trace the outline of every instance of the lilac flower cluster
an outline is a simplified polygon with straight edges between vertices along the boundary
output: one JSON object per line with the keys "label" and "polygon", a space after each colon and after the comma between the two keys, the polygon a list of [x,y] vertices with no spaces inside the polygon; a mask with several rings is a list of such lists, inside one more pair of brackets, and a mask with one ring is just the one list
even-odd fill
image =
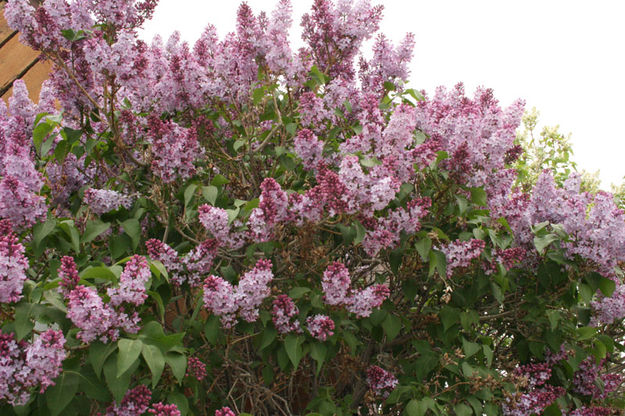
{"label": "lilac flower cluster", "polygon": [[308,330],[313,337],[321,341],[326,341],[328,337],[334,334],[335,325],[333,320],[329,317],[325,315],[318,314],[313,316],[308,317],[306,321]]}
{"label": "lilac flower cluster", "polygon": [[301,332],[300,324],[297,319],[299,312],[299,310],[291,298],[286,295],[282,294],[276,297],[273,302],[272,315],[272,320],[279,334],[282,334],[292,332]]}
{"label": "lilac flower cluster", "polygon": [[133,203],[133,198],[124,194],[113,190],[89,188],[84,192],[84,196],[83,200],[95,214],[99,215],[122,208],[130,209]]}
{"label": "lilac flower cluster", "polygon": [[206,369],[206,365],[202,361],[195,357],[189,357],[187,361],[187,367],[186,376],[194,378],[200,381],[205,378],[207,374]]}
{"label": "lilac flower cluster", "polygon": [[259,315],[259,307],[263,301],[270,293],[269,284],[273,278],[271,261],[261,259],[256,264],[254,268],[241,277],[237,286],[233,286],[228,282],[218,276],[210,275],[204,282],[204,293],[203,297],[204,305],[208,310],[220,317],[224,327],[229,328],[235,324],[237,312],[246,322],[253,322],[257,320]]}
{"label": "lilac flower cluster", "polygon": [[215,415],[216,416],[236,416],[236,414],[228,407],[223,407],[222,409],[216,410]]}
{"label": "lilac flower cluster", "polygon": [[106,409],[105,416],[115,416],[140,415],[144,414],[149,407],[149,404],[151,400],[151,392],[146,385],[140,385],[127,391],[122,400],[119,404],[114,403]]}
{"label": "lilac flower cluster", "polygon": [[324,272],[322,280],[322,287],[324,294],[324,301],[330,305],[337,305],[345,306],[349,312],[353,313],[359,317],[366,317],[370,315],[373,309],[381,306],[384,300],[390,295],[390,291],[387,285],[381,284],[372,285],[361,290],[353,290],[351,287],[351,278],[348,270],[346,266],[339,262],[334,262],[328,266]]}
{"label": "lilac flower cluster", "polygon": [[373,56],[371,60],[367,61],[363,58],[360,59],[360,78],[363,90],[375,91],[381,97],[384,93],[384,83],[389,82],[395,85],[395,88],[400,89],[402,83],[408,79],[409,75],[409,71],[408,66],[412,58],[415,41],[413,34],[408,34],[402,42],[397,48],[393,47],[385,36],[380,34],[377,38],[373,48]]}
{"label": "lilac flower cluster", "polygon": [[[140,319],[136,311],[128,314],[122,304],[141,306],[147,297],[145,285],[151,276],[151,272],[147,261],[144,257],[135,255],[127,263],[120,277],[119,287],[113,288],[108,288],[107,293],[110,297],[110,303],[105,303],[94,287],[88,287],[81,285],[73,286],[76,279],[71,277],[75,270],[74,260],[64,259],[62,264],[61,273],[70,277],[68,278],[63,277],[63,292],[68,302],[67,316],[79,330],[77,338],[88,344],[98,338],[101,342],[114,341],[119,337],[119,328],[131,334],[138,332]],[[72,290],[65,290],[71,286]]]}
{"label": "lilac flower cluster", "polygon": [[181,413],[176,404],[163,404],[162,402],[158,402],[153,404],[151,409],[147,412],[156,416],[180,416]]}
{"label": "lilac flower cluster", "polygon": [[533,414],[540,414],[547,407],[557,400],[556,399],[564,394],[565,390],[561,387],[556,387],[548,385],[543,388],[534,390],[530,393],[523,394],[516,398],[516,402],[512,402],[509,398],[502,408],[504,416],[525,416]]}
{"label": "lilac flower cluster", "polygon": [[18,228],[29,227],[45,217],[47,209],[44,198],[38,194],[43,184],[42,175],[35,168],[32,156],[31,145],[34,120],[37,113],[41,109],[30,101],[26,87],[22,80],[16,80],[13,85],[13,95],[9,100],[9,107],[8,112],[4,102],[0,104],[0,218],[7,218]]}
{"label": "lilac flower cluster", "polygon": [[0,333],[0,400],[5,400],[12,405],[23,405],[29,400],[32,389],[39,386],[39,393],[43,393],[49,386],[54,385],[53,380],[62,372],[62,363],[68,353],[64,350],[65,340],[62,332],[49,329],[43,332],[30,344],[23,341],[17,342],[12,334]]}
{"label": "lilac flower cluster", "polygon": [[110,305],[117,306],[125,302],[137,306],[142,305],[147,297],[145,286],[151,276],[151,272],[147,261],[144,256],[134,255],[126,264],[124,270],[121,275],[119,287],[115,288],[110,288],[106,291],[110,298]]}
{"label": "lilac flower cluster", "polygon": [[485,246],[485,242],[483,240],[475,239],[470,239],[472,240],[464,241],[456,240],[441,248],[447,259],[447,276],[451,277],[455,268],[465,268],[470,266],[473,259],[479,258]]}
{"label": "lilac flower cluster", "polygon": [[58,271],[58,276],[62,279],[59,283],[59,289],[62,294],[66,296],[77,286],[80,280],[75,262],[73,258],[69,256],[63,256],[61,259],[61,265]]}
{"label": "lilac flower cluster", "polygon": [[398,382],[397,378],[391,373],[378,366],[372,365],[366,370],[367,382],[371,390],[377,395],[386,398],[395,387],[397,386]]}
{"label": "lilac flower cluster", "polygon": [[[578,371],[576,371],[573,377],[573,382],[574,386],[573,391],[586,396],[590,396],[594,399],[604,399],[612,392],[616,390],[623,380],[622,376],[618,374],[612,373],[599,374],[599,370],[604,364],[606,360],[602,360],[599,364],[595,364],[594,357],[590,357],[580,363]],[[600,389],[597,382],[600,379],[604,389]]]}
{"label": "lilac flower cluster", "polygon": [[9,303],[19,301],[22,297],[22,292],[24,283],[27,278],[26,271],[29,267],[27,258],[24,256],[25,249],[23,245],[19,243],[17,237],[12,231],[11,221],[7,220],[0,220],[0,303]]}
{"label": "lilac flower cluster", "polygon": [[315,169],[323,159],[322,155],[323,151],[324,143],[318,139],[316,135],[310,129],[301,129],[294,139],[294,150],[298,156],[302,161],[304,168],[310,170]]}
{"label": "lilac flower cluster", "polygon": [[229,222],[228,214],[224,209],[211,206],[205,204],[198,207],[199,220],[202,225],[212,234],[219,244],[234,249],[238,249],[245,243],[243,233],[232,231]]}

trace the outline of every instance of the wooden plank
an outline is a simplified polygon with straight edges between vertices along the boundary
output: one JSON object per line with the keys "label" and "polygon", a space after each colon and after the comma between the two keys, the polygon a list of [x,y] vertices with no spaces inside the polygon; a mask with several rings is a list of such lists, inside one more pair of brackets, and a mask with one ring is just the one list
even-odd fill
{"label": "wooden plank", "polygon": [[0,93],[7,90],[15,79],[25,75],[29,68],[35,65],[37,62],[39,54],[38,52],[19,42],[18,36],[13,36],[0,50]]}
{"label": "wooden plank", "polygon": [[4,11],[5,3],[0,1],[0,45],[2,45],[8,41],[11,36],[15,36],[17,32],[12,30],[8,25],[4,16]]}
{"label": "wooden plank", "polygon": [[[43,82],[48,79],[52,64],[48,61],[40,61],[35,65],[20,79],[23,79],[28,89],[30,98],[34,103],[38,102],[41,89]],[[12,86],[2,97],[8,105],[8,98],[12,96]]]}

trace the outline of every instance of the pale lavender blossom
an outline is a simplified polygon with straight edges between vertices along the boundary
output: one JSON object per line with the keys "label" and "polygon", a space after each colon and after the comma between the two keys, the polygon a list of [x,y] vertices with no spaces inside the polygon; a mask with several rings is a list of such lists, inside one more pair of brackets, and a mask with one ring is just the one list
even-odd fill
{"label": "pale lavender blossom", "polygon": [[134,255],[126,264],[122,273],[121,272],[119,287],[115,288],[110,288],[106,291],[110,298],[110,305],[117,306],[125,302],[137,306],[142,305],[147,297],[145,286],[151,276],[151,272],[147,261],[144,256]]}
{"label": "pale lavender blossom", "polygon": [[124,194],[113,190],[105,189],[88,188],[84,193],[84,197],[83,200],[95,214],[99,215],[122,208],[130,209],[133,203],[133,198]]}
{"label": "pale lavender blossom", "polygon": [[312,336],[318,340],[322,341],[326,341],[328,337],[334,334],[335,325],[333,320],[329,317],[325,315],[318,314],[314,316],[308,317],[306,321],[308,330]]}

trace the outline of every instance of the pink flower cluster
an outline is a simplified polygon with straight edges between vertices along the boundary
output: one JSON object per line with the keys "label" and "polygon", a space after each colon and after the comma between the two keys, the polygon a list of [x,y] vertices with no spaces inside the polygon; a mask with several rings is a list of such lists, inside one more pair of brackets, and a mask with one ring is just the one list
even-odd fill
{"label": "pink flower cluster", "polygon": [[177,286],[181,286],[186,282],[192,287],[197,287],[201,285],[202,277],[209,272],[216,254],[219,243],[216,239],[211,239],[205,240],[182,257],[173,248],[159,240],[155,239],[146,240],[146,246],[149,255],[152,259],[160,261],[164,265],[170,276],[171,281]]}
{"label": "pink flower cluster", "polygon": [[164,183],[169,183],[178,178],[186,179],[195,173],[195,168],[193,163],[201,152],[197,140],[197,134],[194,128],[184,128],[173,122],[164,122],[157,117],[151,117],[148,122],[149,128],[149,135],[148,139],[152,146],[152,152],[153,156],[152,165],[153,172],[162,179]]}
{"label": "pink flower cluster", "polygon": [[304,168],[310,170],[315,169],[323,160],[323,156],[322,156],[324,144],[310,129],[301,129],[294,139],[294,150],[298,156],[302,161]]}
{"label": "pink flower cluster", "polygon": [[240,248],[244,243],[244,238],[243,233],[232,231],[229,222],[228,213],[223,209],[205,204],[198,207],[199,220],[202,225],[210,232],[220,245],[234,249]]}
{"label": "pink flower cluster", "polygon": [[286,295],[282,294],[276,297],[273,302],[272,315],[272,320],[278,332],[282,334],[290,332],[301,332],[300,324],[297,319],[299,312],[299,310],[291,298]]}
{"label": "pink flower cluster", "polygon": [[[119,288],[109,288],[107,292],[111,299],[110,303],[104,303],[94,287],[88,287],[81,285],[75,286],[68,292],[64,292],[68,305],[67,317],[80,329],[76,337],[86,343],[98,339],[103,342],[110,340],[114,341],[119,337],[119,328],[129,333],[136,333],[139,329],[140,319],[136,311],[129,315],[121,305],[123,303],[136,306],[142,305],[147,297],[145,285],[151,274],[147,261],[144,257],[135,255],[127,263],[120,277]],[[72,258],[64,258],[61,273],[71,273],[75,266]],[[72,282],[66,281],[63,287],[71,287]]]}
{"label": "pink flower cluster", "polygon": [[475,239],[465,241],[456,240],[441,248],[441,250],[445,254],[447,262],[447,276],[451,277],[455,268],[465,268],[470,266],[473,259],[479,258],[485,246],[485,242],[483,240]]}
{"label": "pink flower cluster", "polygon": [[25,250],[24,246],[18,242],[17,236],[12,231],[11,221],[7,220],[0,220],[0,303],[9,303],[19,301],[22,297],[22,292],[24,283],[27,278],[26,271],[29,266],[27,258],[24,256]]}
{"label": "pink flower cluster", "polygon": [[17,342],[12,334],[0,333],[0,400],[4,399],[12,405],[23,405],[29,400],[32,389],[39,386],[39,393],[43,393],[48,386],[54,385],[53,380],[62,372],[62,363],[67,354],[64,349],[65,339],[62,332],[49,329],[43,332],[30,344],[23,341]]}
{"label": "pink flower cluster", "polygon": [[206,308],[216,315],[221,317],[222,325],[228,329],[235,324],[237,314],[247,322],[253,322],[257,320],[259,315],[259,308],[263,301],[270,293],[269,284],[273,278],[271,261],[261,259],[256,263],[255,267],[240,278],[238,285],[234,286],[220,277],[212,275],[205,279],[203,301]]}
{"label": "pink flower cluster", "polygon": [[113,402],[106,410],[105,416],[137,416],[144,415],[146,411],[150,414],[158,416],[180,416],[181,412],[175,404],[164,404],[161,402],[155,403],[150,406],[150,402],[152,398],[152,394],[148,387],[144,385],[140,385],[127,391],[122,400],[119,404]]}
{"label": "pink flower cluster", "polygon": [[120,278],[119,288],[110,288],[106,291],[110,298],[110,305],[117,306],[125,302],[137,306],[142,305],[147,297],[145,286],[151,276],[151,272],[147,261],[144,256],[134,255],[130,259],[126,264]]}
{"label": "pink flower cluster", "polygon": [[61,280],[59,283],[59,289],[62,294],[66,296],[77,286],[80,280],[75,262],[73,258],[69,256],[63,256],[61,259],[61,265],[58,271],[58,275]]}
{"label": "pink flower cluster", "polygon": [[[580,363],[579,368],[573,376],[574,391],[585,396],[590,396],[594,399],[605,399],[609,394],[617,389],[623,381],[623,376],[613,373],[598,374],[600,369],[604,364],[605,360],[596,365],[594,357],[590,357]],[[603,385],[603,389],[600,389],[597,382],[599,379]]]}
{"label": "pink flower cluster", "polygon": [[308,330],[313,337],[321,341],[326,341],[328,337],[334,334],[335,325],[333,320],[329,317],[325,315],[318,314],[313,316],[308,317],[306,321]]}
{"label": "pink flower cluster", "polygon": [[395,387],[397,386],[398,382],[397,378],[391,373],[378,366],[372,365],[367,370],[367,382],[370,388],[375,394],[386,398]]}
{"label": "pink flower cluster", "polygon": [[195,357],[189,357],[187,361],[187,367],[186,376],[194,378],[200,381],[205,378],[207,374],[206,369],[206,365],[202,361]]}
{"label": "pink flower cluster", "polygon": [[384,301],[390,295],[390,291],[387,285],[381,284],[373,285],[360,290],[355,290],[351,288],[351,278],[348,270],[346,266],[339,262],[334,262],[328,266],[324,272],[322,280],[322,287],[324,294],[324,301],[330,305],[340,305],[345,306],[348,311],[360,317],[368,317],[374,308],[380,307]]}
{"label": "pink flower cluster", "polygon": [[261,184],[261,191],[259,207],[253,209],[248,222],[254,240],[259,241],[265,241],[269,239],[272,227],[279,222],[287,219],[288,213],[288,204],[289,200],[287,195],[273,178],[265,178]]}
{"label": "pink flower cluster", "polygon": [[122,193],[113,190],[89,188],[84,192],[84,196],[83,200],[95,214],[99,215],[122,208],[130,209],[133,203],[133,198]]}
{"label": "pink flower cluster", "polygon": [[223,407],[222,409],[216,410],[215,415],[216,416],[236,416],[236,414],[228,407]]}
{"label": "pink flower cluster", "polygon": [[36,106],[30,101],[26,87],[22,80],[16,80],[13,85],[13,95],[9,100],[9,107],[8,112],[4,102],[0,104],[0,218],[9,219],[15,227],[22,228],[31,226],[45,217],[47,208],[44,198],[38,194],[43,184],[42,175],[35,168],[32,156],[32,135],[35,116],[39,110],[45,110]]}

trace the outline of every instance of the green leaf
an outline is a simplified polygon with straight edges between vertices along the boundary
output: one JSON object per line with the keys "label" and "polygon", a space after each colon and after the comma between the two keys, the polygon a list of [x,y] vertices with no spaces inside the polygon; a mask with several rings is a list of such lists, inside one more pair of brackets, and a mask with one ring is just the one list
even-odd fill
{"label": "green leaf", "polygon": [[138,220],[133,218],[131,218],[122,222],[121,225],[123,228],[125,233],[131,238],[132,244],[132,248],[136,250],[139,244],[141,236],[141,226]]}
{"label": "green leaf", "polygon": [[557,403],[554,403],[544,409],[543,412],[543,416],[559,416],[563,415]]}
{"label": "green leaf", "polygon": [[117,355],[109,357],[103,368],[103,370],[106,382],[109,389],[113,395],[114,399],[118,402],[122,400],[129,387],[131,378],[132,375],[139,365],[139,360],[136,360],[126,372],[119,377],[116,376],[117,368]]}
{"label": "green leaf", "polygon": [[358,245],[359,244],[363,241],[366,234],[366,231],[362,224],[358,221],[355,221],[353,224],[356,230],[356,236],[353,241],[354,245]]}
{"label": "green leaf", "polygon": [[147,344],[143,344],[142,348],[141,353],[149,368],[152,374],[152,387],[154,388],[157,384],[161,376],[164,369],[165,364],[165,360],[163,355],[160,349],[153,345]]}
{"label": "green leaf", "polygon": [[175,404],[177,406],[181,416],[186,416],[189,411],[189,406],[187,397],[183,394],[178,392],[172,392],[167,395],[167,402]]}
{"label": "green leaf", "polygon": [[82,238],[82,242],[86,243],[90,242],[110,228],[110,223],[105,223],[99,220],[95,220],[93,221],[89,221],[85,227],[85,231]]}
{"label": "green leaf", "polygon": [[191,201],[193,197],[198,186],[197,184],[191,183],[186,188],[184,192],[184,206],[187,207]]}
{"label": "green leaf", "polygon": [[316,375],[319,375],[320,372],[327,355],[327,348],[324,344],[320,343],[313,343],[310,347],[310,356],[315,360],[317,364],[316,371]]}
{"label": "green leaf", "polygon": [[25,336],[31,332],[34,327],[34,323],[30,319],[36,305],[29,303],[20,303],[15,309],[14,321],[16,340],[18,341],[22,340]]}
{"label": "green leaf", "polygon": [[97,377],[100,377],[101,372],[105,362],[112,352],[117,349],[117,344],[104,344],[98,341],[90,343],[88,351],[88,360],[91,364]]}
{"label": "green leaf", "polygon": [[300,361],[303,356],[302,350],[300,342],[301,338],[293,334],[289,334],[285,339],[284,344],[285,350],[289,358],[295,369],[297,369]]}
{"label": "green leaf", "polygon": [[417,101],[422,101],[425,99],[423,95],[418,91],[414,89],[407,89],[406,91],[405,89],[405,94],[407,94],[414,98]]}
{"label": "green leaf", "polygon": [[111,282],[117,282],[117,277],[108,267],[100,266],[91,267],[83,271],[78,275],[83,279],[102,279]]}
{"label": "green leaf", "polygon": [[311,291],[311,289],[307,287],[293,287],[289,292],[289,296],[293,299],[298,299],[305,295],[307,293]]}
{"label": "green leaf", "polygon": [[55,379],[55,385],[48,388],[45,395],[47,406],[50,411],[51,416],[56,416],[60,414],[74,398],[78,389],[80,379],[78,373],[71,371],[63,371],[59,377]]}
{"label": "green leaf", "polygon": [[119,352],[117,360],[117,370],[116,377],[120,377],[124,373],[134,364],[137,360],[142,350],[143,344],[141,340],[119,339],[118,344]]}
{"label": "green leaf", "polygon": [[216,202],[218,195],[218,189],[216,186],[210,185],[212,186],[203,186],[202,189],[202,197],[212,205],[214,205]]}
{"label": "green leaf", "polygon": [[187,362],[186,356],[183,354],[173,352],[169,352],[165,354],[165,360],[172,370],[172,372],[179,383],[182,381],[186,372]]}
{"label": "green leaf", "polygon": [[402,325],[401,319],[394,315],[389,313],[383,323],[383,329],[387,336],[388,341],[392,341],[399,333],[401,329]]}
{"label": "green leaf", "polygon": [[435,271],[442,277],[446,277],[446,258],[444,253],[440,251],[436,250],[431,250],[429,254],[429,277],[433,276]]}
{"label": "green leaf", "polygon": [[472,409],[464,403],[460,403],[454,407],[455,415],[458,416],[471,416],[473,413]]}
{"label": "green leaf", "polygon": [[204,333],[207,339],[207,341],[213,345],[216,345],[221,331],[220,321],[218,317],[212,314],[208,319],[205,325],[204,329]]}
{"label": "green leaf", "polygon": [[614,292],[616,287],[614,281],[605,277],[601,276],[601,280],[599,282],[599,288],[603,294],[603,295],[607,297],[611,297]]}
{"label": "green leaf", "polygon": [[271,327],[266,327],[263,332],[261,341],[259,349],[261,351],[265,349],[271,345],[276,338],[277,336],[277,331],[275,328]]}
{"label": "green leaf", "polygon": [[472,356],[476,353],[481,349],[479,344],[472,342],[471,342],[467,340],[463,337],[462,339],[463,349],[464,352],[466,357],[468,358]]}
{"label": "green leaf", "polygon": [[590,327],[586,326],[587,327],[583,327],[577,328],[578,340],[583,341],[581,340],[586,340],[591,338],[594,337],[598,330],[594,327]]}
{"label": "green leaf", "polygon": [[72,248],[74,252],[79,253],[80,249],[80,239],[78,231],[75,226],[73,220],[65,220],[60,223],[59,226],[65,233],[70,239],[70,243]]}
{"label": "green leaf", "polygon": [[56,226],[56,218],[50,217],[44,222],[36,224],[33,228],[33,242],[37,245],[39,245],[43,239],[49,235],[54,229]]}
{"label": "green leaf", "polygon": [[218,187],[229,183],[230,182],[227,178],[220,174],[218,174],[217,173],[211,182],[211,185]]}
{"label": "green leaf", "polygon": [[543,254],[546,247],[550,245],[553,242],[559,239],[558,235],[552,234],[546,234],[548,235],[540,236],[535,236],[534,239],[534,244],[537,251],[541,254]]}
{"label": "green leaf", "polygon": [[471,201],[477,205],[482,206],[487,206],[487,196],[486,192],[483,188],[479,187],[474,187],[476,188],[470,188],[471,196]]}
{"label": "green leaf", "polygon": [[432,242],[430,238],[426,237],[425,237],[421,239],[414,245],[423,261],[427,261],[428,260],[430,251],[432,246]]}
{"label": "green leaf", "polygon": [[42,151],[42,147],[44,140],[55,128],[55,124],[50,122],[46,120],[42,122],[35,127],[33,131],[33,140],[34,146],[37,152],[40,157],[46,155]]}
{"label": "green leaf", "polygon": [[285,127],[286,131],[291,135],[295,135],[297,127],[298,126],[294,123],[289,123],[285,125]]}
{"label": "green leaf", "polygon": [[486,363],[487,367],[490,367],[492,364],[494,354],[493,351],[490,346],[486,345],[482,345],[483,352],[486,359]]}

